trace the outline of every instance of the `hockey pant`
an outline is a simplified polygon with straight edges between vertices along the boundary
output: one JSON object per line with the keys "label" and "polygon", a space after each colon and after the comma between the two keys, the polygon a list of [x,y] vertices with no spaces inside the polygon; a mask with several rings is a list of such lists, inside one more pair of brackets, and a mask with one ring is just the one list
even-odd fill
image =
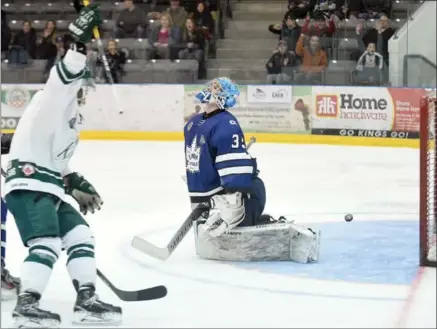
{"label": "hockey pant", "polygon": [[238,225],[239,227],[248,226],[252,226],[257,225],[257,222],[261,215],[264,210],[266,202],[266,191],[265,186],[262,180],[258,177],[254,177],[253,181],[252,192],[249,198],[245,200],[245,210],[246,214],[244,220]]}
{"label": "hockey pant", "polygon": [[3,268],[5,264],[6,246],[6,225],[7,207],[2,197],[1,200],[1,262],[2,268]]}

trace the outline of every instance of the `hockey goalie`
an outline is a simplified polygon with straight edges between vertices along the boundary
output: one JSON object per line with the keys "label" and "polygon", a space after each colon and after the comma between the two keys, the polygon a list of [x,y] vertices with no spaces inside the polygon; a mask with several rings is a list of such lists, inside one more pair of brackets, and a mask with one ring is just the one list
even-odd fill
{"label": "hockey goalie", "polygon": [[287,220],[283,216],[276,220],[263,213],[266,201],[266,192],[264,184],[259,175],[256,159],[251,157],[247,150],[243,133],[238,121],[228,110],[236,105],[239,92],[238,86],[227,78],[218,78],[211,81],[195,97],[204,105],[204,112],[192,117],[186,124],[184,129],[187,185],[193,209],[201,203],[206,203],[210,211],[206,211],[194,224],[196,252],[200,258],[216,260],[235,261],[262,261],[287,260],[303,263],[318,261],[320,233]]}

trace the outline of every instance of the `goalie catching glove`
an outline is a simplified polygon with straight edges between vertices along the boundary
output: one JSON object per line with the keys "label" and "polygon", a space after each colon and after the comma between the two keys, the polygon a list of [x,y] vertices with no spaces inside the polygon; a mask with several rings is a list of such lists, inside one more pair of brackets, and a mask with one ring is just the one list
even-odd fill
{"label": "goalie catching glove", "polygon": [[68,175],[64,177],[65,193],[73,197],[79,205],[81,214],[85,215],[89,212],[93,213],[97,210],[100,210],[103,202],[100,196],[96,191],[94,187],[80,174],[75,172]]}
{"label": "goalie catching glove", "polygon": [[212,199],[218,212],[213,214],[205,223],[207,233],[212,237],[216,237],[221,235],[226,232],[236,227],[244,220],[245,216],[245,208],[244,203],[243,196],[241,192],[232,193],[212,196]]}

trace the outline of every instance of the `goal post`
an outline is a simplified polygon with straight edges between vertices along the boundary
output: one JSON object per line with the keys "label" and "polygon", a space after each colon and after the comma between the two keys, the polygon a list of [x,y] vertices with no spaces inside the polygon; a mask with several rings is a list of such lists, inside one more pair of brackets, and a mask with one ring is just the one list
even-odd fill
{"label": "goal post", "polygon": [[437,120],[437,113],[436,108],[437,104],[436,89],[428,90],[426,96],[422,97],[420,104],[420,265],[436,267],[436,225],[437,203],[437,147],[436,142]]}

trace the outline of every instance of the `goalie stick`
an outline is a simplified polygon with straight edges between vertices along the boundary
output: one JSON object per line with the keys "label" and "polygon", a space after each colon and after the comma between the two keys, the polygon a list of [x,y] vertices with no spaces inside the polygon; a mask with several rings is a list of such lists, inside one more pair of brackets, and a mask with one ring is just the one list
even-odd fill
{"label": "goalie stick", "polygon": [[[135,236],[132,241],[132,247],[143,253],[147,254],[155,258],[162,260],[167,260],[180,243],[191,228],[193,224],[193,221],[197,220],[201,216],[203,212],[207,211],[210,209],[205,203],[201,203],[194,209],[174,235],[166,247],[159,247],[149,242],[138,236]],[[246,148],[248,150],[256,142],[256,138],[252,136]],[[185,175],[180,177],[185,181],[186,181]]]}
{"label": "goalie stick", "polygon": [[[129,291],[119,289],[97,268],[97,275],[117,296],[119,298],[124,301],[143,301],[159,299],[165,297],[167,294],[167,290],[165,286],[161,285],[139,290]],[[6,174],[2,168],[1,171],[1,175],[6,178]]]}

